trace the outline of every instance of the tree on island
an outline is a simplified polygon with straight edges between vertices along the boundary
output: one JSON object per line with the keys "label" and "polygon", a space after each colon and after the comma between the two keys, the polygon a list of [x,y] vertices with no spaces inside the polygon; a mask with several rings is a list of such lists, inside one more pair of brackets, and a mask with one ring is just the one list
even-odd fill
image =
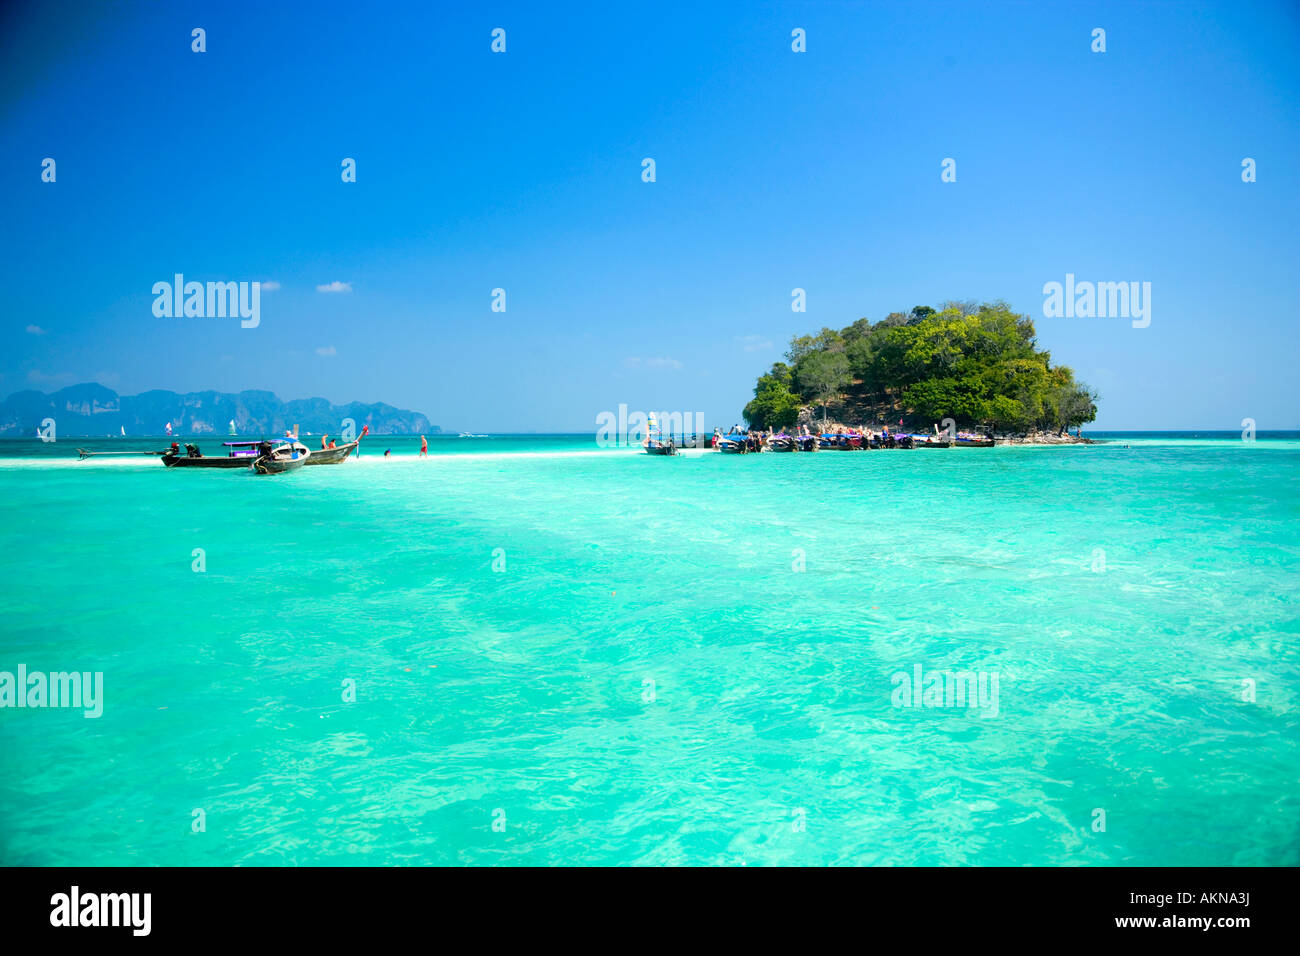
{"label": "tree on island", "polygon": [[848,357],[842,349],[834,351],[815,351],[803,356],[795,366],[794,377],[802,392],[822,406],[824,425],[828,419],[828,406],[833,399],[839,397],[852,380]]}
{"label": "tree on island", "polygon": [[799,397],[790,388],[792,377],[790,368],[784,363],[776,363],[768,374],[760,377],[755,389],[755,398],[746,405],[743,414],[746,421],[754,428],[779,430],[793,426],[797,422],[802,403]]}
{"label": "tree on island", "polygon": [[913,428],[925,429],[950,417],[961,427],[980,425],[1014,431],[1063,430],[1095,420],[1097,394],[1075,379],[1069,367],[1052,365],[1050,353],[1038,349],[1032,319],[1012,312],[1004,302],[980,303],[953,301],[938,311],[921,305],[906,313],[893,313],[875,324],[863,318],[840,331],[824,328],[817,335],[794,337],[787,356],[791,364],[779,363],[760,379],[744,415],[753,427],[782,427],[792,423],[790,405],[821,405],[825,423],[831,403],[842,398],[846,414],[881,423],[911,417]]}

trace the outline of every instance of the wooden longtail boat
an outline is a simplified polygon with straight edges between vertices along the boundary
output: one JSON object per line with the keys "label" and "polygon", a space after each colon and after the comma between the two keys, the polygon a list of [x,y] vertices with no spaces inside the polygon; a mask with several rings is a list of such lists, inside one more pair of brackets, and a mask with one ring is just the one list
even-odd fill
{"label": "wooden longtail boat", "polygon": [[272,442],[261,442],[258,447],[260,454],[252,463],[252,470],[258,475],[278,474],[298,469],[306,465],[312,454],[307,447],[299,442],[291,440],[273,446]]}
{"label": "wooden longtail boat", "polygon": [[837,450],[853,450],[862,448],[862,437],[854,433],[842,433],[823,433],[820,437],[820,447],[824,449]]}
{"label": "wooden longtail boat", "polygon": [[649,439],[646,443],[646,453],[650,455],[665,456],[670,456],[678,454],[674,440],[670,438],[667,442],[656,439]]}
{"label": "wooden longtail boat", "polygon": [[717,447],[720,452],[733,454],[743,454],[749,451],[746,436],[736,433],[731,433],[719,439]]}
{"label": "wooden longtail boat", "polygon": [[244,441],[242,442],[227,442],[222,444],[230,449],[227,455],[210,457],[203,456],[196,445],[188,442],[185,447],[186,451],[183,455],[176,444],[162,454],[162,461],[166,467],[245,468],[258,457],[259,441]]}
{"label": "wooden longtail boat", "polygon": [[316,450],[311,452],[307,460],[307,465],[316,465],[335,464],[343,462],[359,446],[359,439],[346,444],[330,448]]}

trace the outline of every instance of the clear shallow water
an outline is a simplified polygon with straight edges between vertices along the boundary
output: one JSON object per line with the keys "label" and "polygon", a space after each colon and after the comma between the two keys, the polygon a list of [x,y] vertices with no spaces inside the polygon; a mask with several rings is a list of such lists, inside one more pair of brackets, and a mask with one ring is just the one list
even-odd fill
{"label": "clear shallow water", "polygon": [[[106,702],[99,720],[72,710],[0,710],[0,861],[11,864],[1291,864],[1300,863],[1299,441],[1155,437],[1100,446],[742,456],[690,453],[670,460],[592,448],[590,436],[431,440],[432,461],[413,458],[419,440],[379,437],[360,461],[272,478],[168,470],[152,460],[70,460],[78,441],[5,443],[0,450],[0,670],[103,670]],[[892,707],[892,675],[915,667],[1000,673],[999,711]],[[1257,701],[1241,701],[1243,677],[1257,681]],[[207,832],[191,833],[193,809],[205,810]],[[193,548],[205,549],[206,573],[191,571]],[[1095,808],[1106,810],[1106,833],[1092,832]],[[356,681],[357,701],[342,701],[344,679]]]}

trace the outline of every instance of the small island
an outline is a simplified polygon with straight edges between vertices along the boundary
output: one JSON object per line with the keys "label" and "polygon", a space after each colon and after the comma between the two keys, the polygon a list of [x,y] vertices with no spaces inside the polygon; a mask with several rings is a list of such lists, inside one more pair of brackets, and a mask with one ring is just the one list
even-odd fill
{"label": "small island", "polygon": [[905,313],[897,311],[874,323],[864,318],[839,331],[828,328],[792,339],[784,362],[777,362],[757,380],[754,397],[744,408],[744,418],[753,429],[780,430],[796,426],[892,428],[928,432],[948,418],[964,429],[981,429],[1003,441],[1033,443],[1087,441],[1067,432],[1096,419],[1098,394],[1076,379],[1070,367],[1052,364],[1049,352],[1038,349],[1032,318],[1013,312],[1005,302],[982,303],[949,301],[937,309],[920,305]]}

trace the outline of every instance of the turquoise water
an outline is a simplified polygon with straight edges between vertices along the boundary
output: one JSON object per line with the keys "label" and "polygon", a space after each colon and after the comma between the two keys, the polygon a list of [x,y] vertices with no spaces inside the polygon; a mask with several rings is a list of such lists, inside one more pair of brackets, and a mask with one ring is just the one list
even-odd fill
{"label": "turquoise water", "polygon": [[[376,437],[360,461],[275,477],[165,469],[151,459],[74,461],[77,441],[1,443],[0,454],[0,671],[102,671],[105,703],[98,720],[71,709],[0,709],[0,862],[11,864],[1069,864],[1300,864],[1300,486],[1300,440],[1147,435],[1095,446],[660,458],[592,448],[591,436],[435,439],[430,460],[413,457],[419,439]],[[893,707],[894,675],[916,668],[998,674],[998,709]]]}

